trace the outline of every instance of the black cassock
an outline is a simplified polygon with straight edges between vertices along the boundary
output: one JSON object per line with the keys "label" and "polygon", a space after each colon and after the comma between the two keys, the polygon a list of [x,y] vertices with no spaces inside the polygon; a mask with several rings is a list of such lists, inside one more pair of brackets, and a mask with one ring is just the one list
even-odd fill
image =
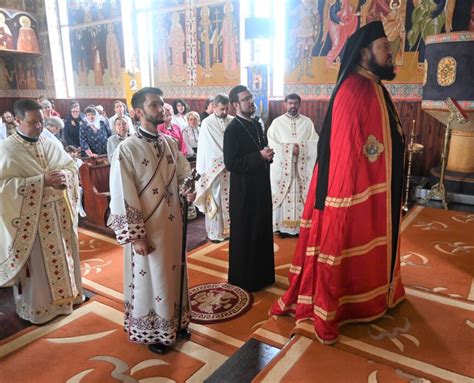
{"label": "black cassock", "polygon": [[228,279],[229,283],[240,287],[251,292],[256,291],[274,282],[274,263],[272,213],[272,200],[270,178],[270,164],[262,158],[260,152],[267,144],[261,125],[255,120],[250,121],[240,117],[235,117],[227,127],[224,136],[224,162],[226,167],[230,172],[230,242]]}

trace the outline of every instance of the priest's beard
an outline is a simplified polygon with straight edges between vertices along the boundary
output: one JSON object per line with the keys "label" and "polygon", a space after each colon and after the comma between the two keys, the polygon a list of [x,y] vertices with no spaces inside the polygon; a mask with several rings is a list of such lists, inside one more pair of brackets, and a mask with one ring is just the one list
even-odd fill
{"label": "priest's beard", "polygon": [[382,80],[393,80],[396,76],[395,69],[393,64],[388,64],[384,66],[377,64],[375,57],[373,53],[374,52],[370,52],[370,56],[368,64],[368,69]]}
{"label": "priest's beard", "polygon": [[298,113],[298,109],[296,108],[289,108],[287,112],[290,116],[295,117]]}
{"label": "priest's beard", "polygon": [[160,117],[153,116],[146,114],[145,113],[145,117],[144,115],[146,121],[149,122],[155,126],[160,125],[158,124],[163,124],[164,122],[163,118],[158,118]]}

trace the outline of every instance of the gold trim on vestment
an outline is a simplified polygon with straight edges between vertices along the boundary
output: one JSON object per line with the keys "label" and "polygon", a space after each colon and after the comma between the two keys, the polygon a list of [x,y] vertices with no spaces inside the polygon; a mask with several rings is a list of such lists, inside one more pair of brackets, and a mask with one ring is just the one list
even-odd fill
{"label": "gold trim on vestment", "polygon": [[[338,303],[338,310],[343,304],[354,303],[361,303],[369,301],[376,297],[381,295],[385,293],[388,289],[388,285],[385,285],[370,291],[366,293],[353,295],[347,295],[339,298]],[[318,306],[315,303],[313,306],[313,311],[317,316],[323,320],[329,321],[334,319],[337,313],[337,309],[329,312]],[[299,301],[302,296],[298,296],[298,303],[300,303]]]}
{"label": "gold trim on vestment", "polygon": [[311,304],[313,303],[313,299],[312,296],[302,295],[298,295],[297,299],[297,303],[300,304]]}
{"label": "gold trim on vestment", "polygon": [[313,256],[319,254],[320,250],[320,246],[316,247],[307,247],[305,256]]}
{"label": "gold trim on vestment", "polygon": [[369,186],[366,190],[362,192],[349,197],[342,198],[332,197],[326,197],[325,206],[336,207],[336,208],[347,207],[355,205],[364,202],[374,195],[380,193],[387,191],[387,182]]}
{"label": "gold trim on vestment", "polygon": [[312,220],[311,219],[307,220],[305,219],[301,219],[300,222],[300,228],[310,228],[312,224]]}
{"label": "gold trim on vestment", "polygon": [[345,250],[342,251],[340,256],[334,256],[326,254],[321,253],[318,257],[317,262],[328,264],[332,266],[341,264],[342,259],[359,255],[363,255],[372,250],[376,247],[386,244],[387,238],[386,236],[383,237],[379,237],[374,239],[366,244]]}
{"label": "gold trim on vestment", "polygon": [[300,220],[282,220],[282,222],[281,224],[283,227],[295,229],[299,227]]}
{"label": "gold trim on vestment", "polygon": [[289,269],[289,272],[294,274],[299,275],[302,269],[302,267],[301,266],[291,265]]}

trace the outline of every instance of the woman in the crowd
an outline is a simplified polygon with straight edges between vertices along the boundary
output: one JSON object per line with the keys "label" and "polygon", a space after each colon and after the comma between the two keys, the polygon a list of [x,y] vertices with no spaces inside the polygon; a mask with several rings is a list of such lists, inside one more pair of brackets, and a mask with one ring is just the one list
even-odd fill
{"label": "woman in the crowd", "polygon": [[44,125],[47,130],[53,134],[56,139],[63,143],[62,132],[62,131],[64,127],[64,122],[58,117],[52,116],[50,117],[45,119]]}
{"label": "woman in the crowd", "polygon": [[105,123],[99,119],[99,114],[93,105],[90,106],[85,109],[86,119],[86,123],[80,129],[80,147],[85,154],[90,157],[97,157],[97,155],[107,154],[107,141],[111,134]]}
{"label": "woman in the crowd", "polygon": [[164,123],[159,125],[158,126],[158,130],[164,134],[168,135],[174,138],[178,141],[178,145],[179,149],[185,157],[187,155],[186,146],[183,141],[183,138],[181,130],[178,126],[172,123],[173,107],[169,104],[165,103],[163,106],[164,110]]}
{"label": "woman in the crowd", "polygon": [[107,154],[110,163],[114,153],[119,144],[123,141],[128,137],[129,133],[128,125],[124,118],[119,117],[114,120],[114,134],[108,138],[107,143]]}
{"label": "woman in the crowd", "polygon": [[46,99],[42,101],[41,104],[43,111],[43,115],[45,119],[48,119],[52,117],[52,105],[50,101]]}
{"label": "woman in the crowd", "polygon": [[200,117],[198,113],[194,111],[190,111],[186,116],[187,120],[187,125],[183,132],[183,140],[187,147],[187,152],[188,156],[187,157],[188,161],[195,161],[196,159],[199,134]]}
{"label": "woman in the crowd", "polygon": [[186,115],[190,109],[185,101],[181,99],[178,99],[173,102],[173,110],[172,123],[178,126],[181,130],[182,131],[186,128],[187,124]]}
{"label": "woman in the crowd", "polygon": [[79,103],[75,101],[71,103],[70,110],[70,115],[66,118],[63,133],[63,139],[65,145],[71,145],[76,147],[80,147],[80,140],[79,136],[81,127],[86,124],[85,117],[81,112]]}
{"label": "woman in the crowd", "polygon": [[2,120],[6,130],[6,133],[7,137],[15,133],[17,128],[18,124],[14,118],[13,114],[9,111],[5,111],[2,116]]}
{"label": "woman in the crowd", "polygon": [[[76,168],[79,174],[79,170],[83,163],[83,161],[78,157],[80,157],[81,149],[75,147],[71,145],[69,145],[64,148],[66,152],[70,154],[75,163]],[[86,213],[83,207],[83,190],[81,185],[80,187],[80,178],[79,181],[79,200],[77,205],[77,209],[78,213],[81,217],[85,217]]]}

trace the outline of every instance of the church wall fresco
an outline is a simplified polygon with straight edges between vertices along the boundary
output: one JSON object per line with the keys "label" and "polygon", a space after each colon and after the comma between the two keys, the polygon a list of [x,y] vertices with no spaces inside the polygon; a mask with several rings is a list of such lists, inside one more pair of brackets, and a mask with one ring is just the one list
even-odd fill
{"label": "church wall fresco", "polygon": [[122,75],[125,67],[124,49],[120,0],[87,1],[67,0],[69,35],[75,90],[77,98],[122,98],[124,94]]}
{"label": "church wall fresco", "polygon": [[473,4],[471,0],[287,0],[287,40],[285,84],[285,92],[295,91],[305,96],[326,99],[332,92],[337,76],[342,48],[349,36],[361,26],[372,21],[381,20],[391,45],[398,72],[396,80],[387,84],[394,98],[420,100],[424,71],[424,42],[427,36],[443,32],[469,30]]}
{"label": "church wall fresco", "polygon": [[154,84],[161,87],[168,96],[206,97],[210,94],[227,91],[233,86],[240,83],[239,22],[239,1],[221,0],[200,0],[194,1],[185,0],[181,1],[162,1],[155,11],[157,15],[155,24],[154,61]]}
{"label": "church wall fresco", "polygon": [[30,0],[4,0],[0,9],[0,93],[6,97],[29,97],[45,93],[54,96],[54,84],[51,72],[52,66],[49,45],[47,36],[46,15],[43,2],[38,2]]}

